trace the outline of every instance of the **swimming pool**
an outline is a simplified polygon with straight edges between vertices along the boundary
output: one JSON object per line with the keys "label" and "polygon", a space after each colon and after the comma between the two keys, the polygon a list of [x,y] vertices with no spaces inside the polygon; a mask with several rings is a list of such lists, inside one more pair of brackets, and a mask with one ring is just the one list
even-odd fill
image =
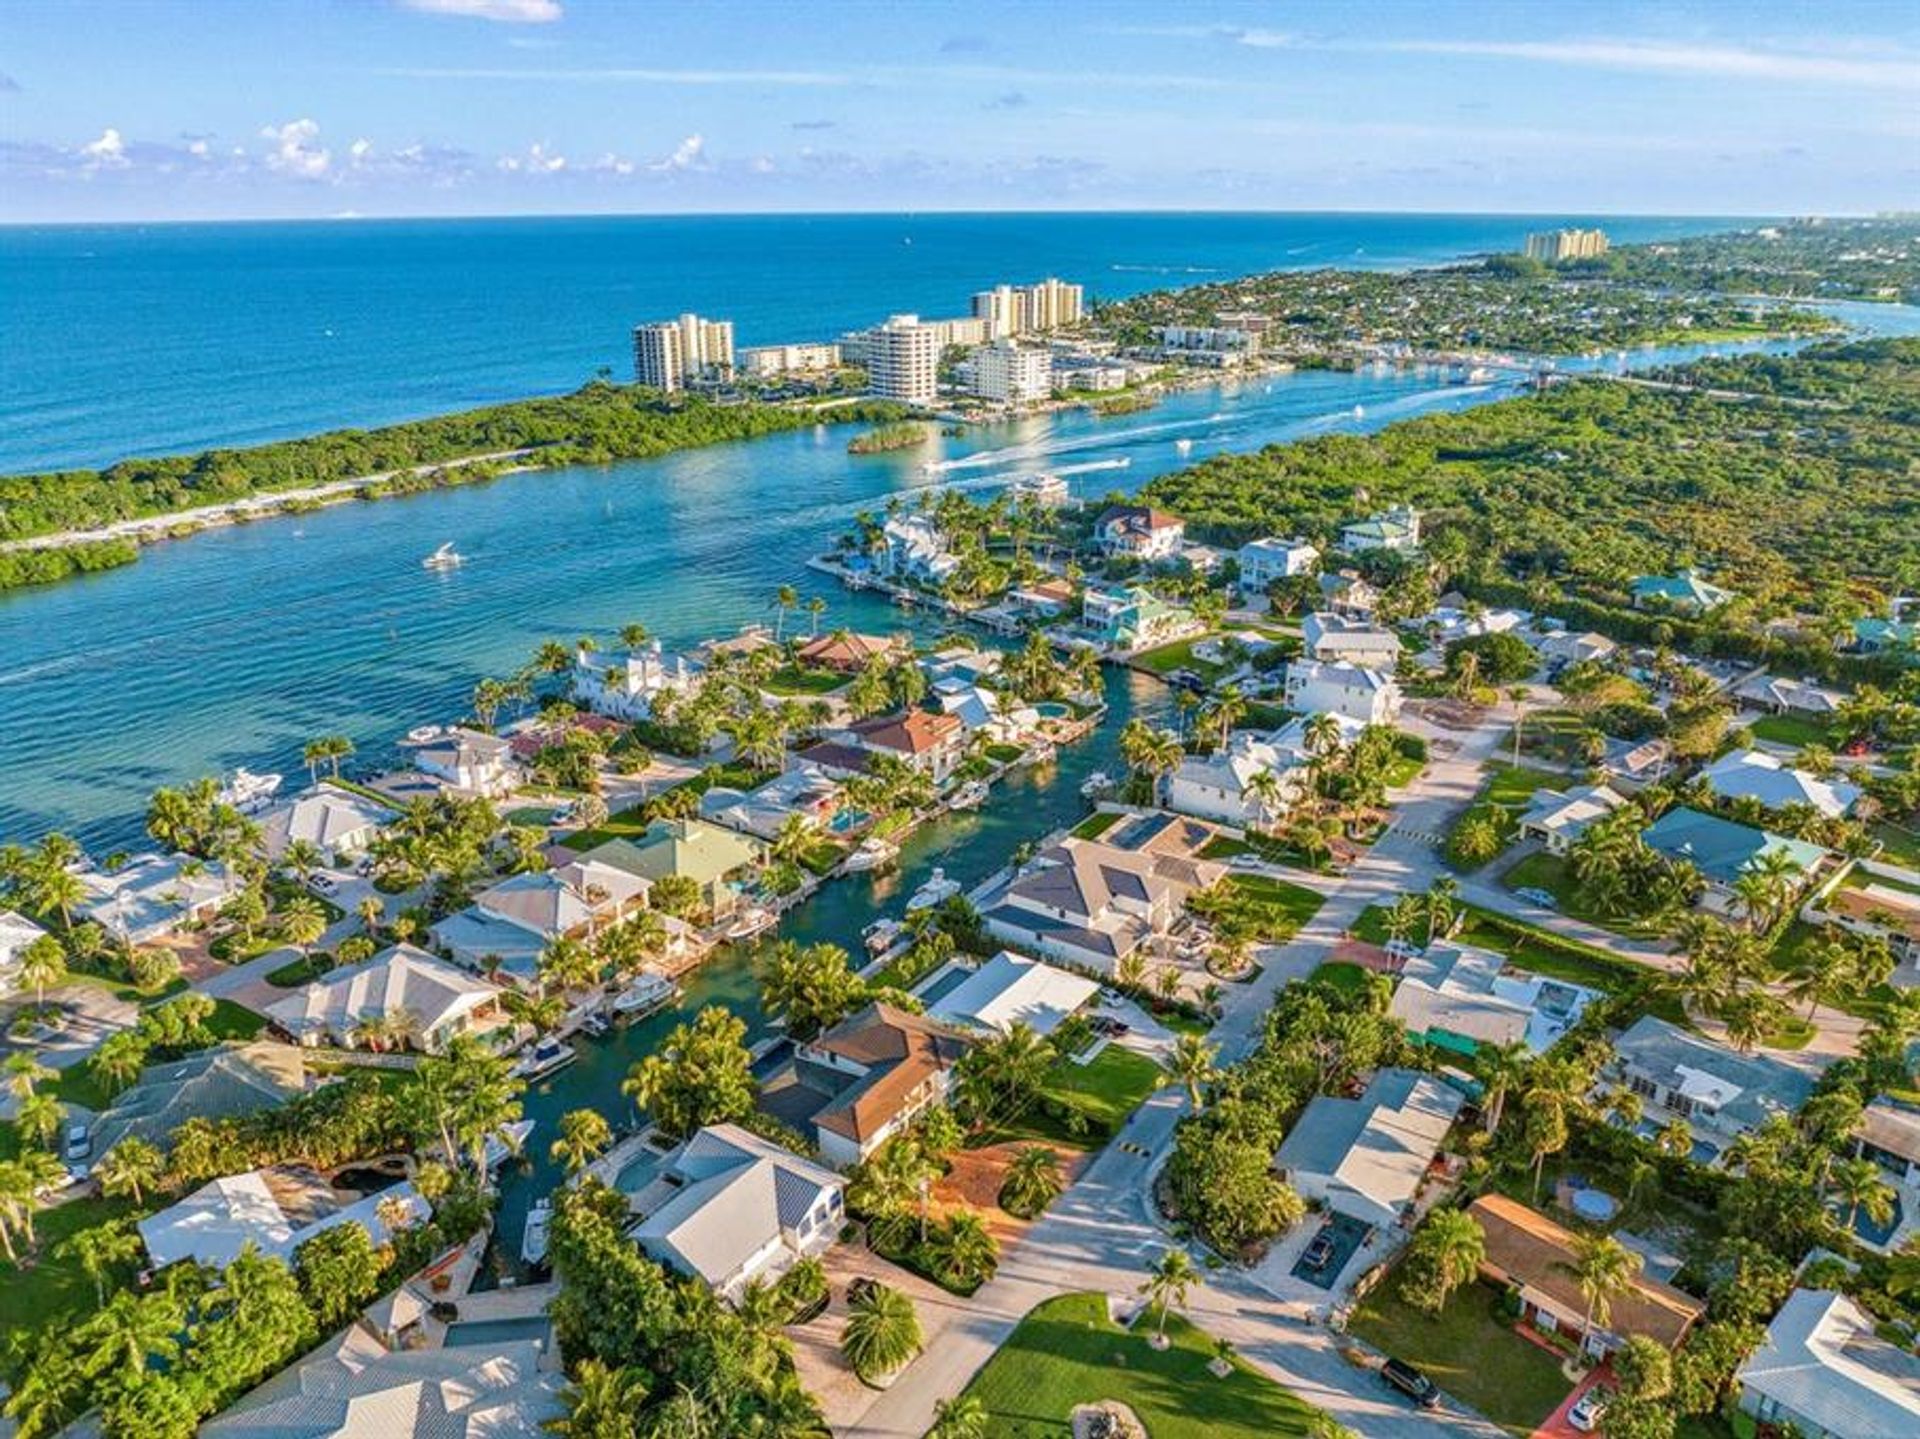
{"label": "swimming pool", "polygon": [[447,1347],[482,1347],[515,1340],[532,1339],[544,1346],[549,1336],[550,1322],[544,1314],[488,1320],[457,1322],[449,1327],[444,1342]]}
{"label": "swimming pool", "polygon": [[835,813],[830,820],[827,827],[832,834],[844,834],[867,824],[872,819],[870,812],[855,808],[842,808]]}
{"label": "swimming pool", "polygon": [[1058,702],[1050,701],[1039,703],[1033,706],[1036,713],[1043,718],[1054,719],[1072,719],[1076,712],[1071,706]]}
{"label": "swimming pool", "polygon": [[924,1006],[931,1008],[966,980],[973,971],[961,966],[950,964],[918,988],[915,993]]}

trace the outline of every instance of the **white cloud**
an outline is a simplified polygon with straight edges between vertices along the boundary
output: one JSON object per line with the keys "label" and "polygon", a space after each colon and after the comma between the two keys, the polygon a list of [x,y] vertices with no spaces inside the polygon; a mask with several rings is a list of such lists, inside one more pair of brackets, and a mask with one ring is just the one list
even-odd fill
{"label": "white cloud", "polygon": [[599,157],[588,166],[591,171],[610,174],[623,177],[632,175],[636,168],[634,161],[610,152]]}
{"label": "white cloud", "polygon": [[117,128],[107,126],[99,138],[82,146],[80,150],[86,170],[115,169],[126,168],[130,162],[127,157],[125,141]]}
{"label": "white cloud", "polygon": [[404,8],[431,14],[479,19],[494,22],[518,24],[540,24],[558,22],[564,15],[560,0],[399,0]]}
{"label": "white cloud", "polygon": [[1766,81],[1795,81],[1906,89],[1920,88],[1920,60],[1906,57],[1887,59],[1764,49],[1638,41],[1501,42],[1461,40],[1416,40],[1364,44],[1354,47],[1409,53],[1486,57],[1652,73],[1705,75]]}
{"label": "white cloud", "polygon": [[650,169],[657,171],[684,171],[705,168],[703,136],[697,133],[685,138],[670,155],[649,165]]}
{"label": "white cloud", "polygon": [[549,152],[543,142],[532,143],[523,155],[503,155],[496,162],[498,168],[504,172],[536,175],[555,174],[568,168],[567,157]]}
{"label": "white cloud", "polygon": [[373,155],[373,144],[365,138],[357,138],[348,148],[349,161],[353,167],[358,168],[368,163]]}
{"label": "white cloud", "polygon": [[262,137],[275,143],[266,157],[266,164],[271,169],[300,179],[322,179],[330,172],[332,161],[331,152],[318,144],[319,128],[318,123],[306,117],[277,126],[267,125],[260,131]]}

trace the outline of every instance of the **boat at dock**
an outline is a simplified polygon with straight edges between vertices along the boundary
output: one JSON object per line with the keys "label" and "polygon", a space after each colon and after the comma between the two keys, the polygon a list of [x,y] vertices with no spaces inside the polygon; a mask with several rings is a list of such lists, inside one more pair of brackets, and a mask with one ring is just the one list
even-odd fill
{"label": "boat at dock", "polygon": [[961,892],[960,883],[947,877],[941,867],[935,866],[927,880],[908,898],[906,908],[909,913],[932,908]]}
{"label": "boat at dock", "polygon": [[452,540],[440,545],[434,552],[421,561],[422,568],[432,571],[443,571],[456,568],[465,563],[465,557],[455,550]]}
{"label": "boat at dock", "polygon": [[542,1038],[516,1062],[513,1068],[514,1075],[530,1083],[542,1079],[574,1062],[578,1057],[577,1051],[563,1040],[553,1036],[547,1036]]}
{"label": "boat at dock", "polygon": [[581,1032],[593,1038],[603,1037],[610,1031],[611,1025],[605,1015],[595,1012],[582,1017],[579,1027]]}
{"label": "boat at dock", "polygon": [[1103,770],[1096,770],[1091,773],[1079,788],[1083,797],[1094,798],[1111,793],[1115,787],[1112,778]]}
{"label": "boat at dock", "polygon": [[643,1018],[677,1002],[681,995],[681,986],[662,975],[646,970],[621,991],[612,1002],[613,1014],[623,1018]]}
{"label": "boat at dock", "polygon": [[509,1159],[523,1153],[525,1146],[535,1127],[534,1120],[521,1120],[503,1126],[486,1137],[483,1148],[483,1167],[489,1175],[495,1174]]}
{"label": "boat at dock", "polygon": [[218,794],[217,799],[246,815],[266,806],[282,785],[283,777],[277,773],[256,774],[244,768],[237,768],[226,780]]}
{"label": "boat at dock", "polygon": [[726,932],[726,939],[737,942],[751,939],[771,928],[777,923],[778,915],[773,911],[764,907],[754,906],[743,909],[729,926]]}
{"label": "boat at dock", "polygon": [[877,955],[887,951],[906,931],[906,926],[899,921],[889,917],[882,917],[866,926],[862,931],[863,943],[870,954]]}
{"label": "boat at dock", "polygon": [[957,812],[978,809],[984,804],[990,793],[988,785],[982,780],[971,780],[961,785],[949,798],[947,802],[948,810]]}
{"label": "boat at dock", "polygon": [[551,1198],[543,1196],[534,1202],[527,1215],[521,1250],[521,1258],[527,1265],[536,1267],[544,1264],[548,1253],[549,1229],[552,1216]]}
{"label": "boat at dock", "polygon": [[861,872],[877,869],[896,861],[900,852],[898,846],[886,840],[870,835],[853,852],[845,862],[844,867],[847,872]]}

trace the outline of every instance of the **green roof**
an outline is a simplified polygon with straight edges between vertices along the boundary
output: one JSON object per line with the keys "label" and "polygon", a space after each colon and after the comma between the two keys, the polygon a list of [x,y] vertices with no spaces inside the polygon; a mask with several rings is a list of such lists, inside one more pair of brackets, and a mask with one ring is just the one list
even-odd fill
{"label": "green roof", "polygon": [[658,820],[636,841],[614,839],[588,852],[583,858],[597,860],[649,880],[658,880],[674,874],[690,878],[705,887],[735,871],[758,861],[763,850],[757,842],[699,819]]}
{"label": "green roof", "polygon": [[1706,581],[1694,569],[1685,569],[1672,576],[1640,576],[1633,581],[1631,593],[1635,600],[1663,600],[1670,604],[1709,609],[1723,605],[1732,598],[1731,593]]}

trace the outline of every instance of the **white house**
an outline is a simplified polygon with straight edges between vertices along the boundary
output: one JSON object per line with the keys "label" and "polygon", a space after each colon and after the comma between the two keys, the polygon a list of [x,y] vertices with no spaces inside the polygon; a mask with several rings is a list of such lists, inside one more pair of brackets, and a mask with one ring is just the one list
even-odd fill
{"label": "white house", "polygon": [[485,797],[497,797],[512,792],[519,780],[512,763],[511,742],[504,738],[461,727],[440,728],[436,726],[414,731],[407,737],[414,765],[423,773],[456,790]]}
{"label": "white house", "polygon": [[1086,1004],[1098,992],[1098,984],[1082,976],[1003,950],[969,974],[928,1009],[929,1017],[963,1028],[1001,1034],[1009,1032],[1016,1023],[1024,1024],[1042,1037],[1052,1034],[1059,1024]]}
{"label": "white house", "polygon": [[1762,1424],[1792,1431],[1809,1439],[1900,1439],[1920,1433],[1920,1363],[1906,1350],[1884,1339],[1874,1318],[1845,1295],[1835,1291],[1795,1289],[1768,1327],[1765,1343],[1749,1357],[1738,1373],[1740,1410]]}
{"label": "white house", "polygon": [[1421,1185],[1465,1101],[1462,1092],[1432,1077],[1407,1069],[1390,1068],[1379,1071],[1359,1099],[1323,1095],[1313,1098],[1279,1148],[1275,1164],[1302,1196],[1369,1226],[1391,1227],[1408,1220]]}
{"label": "white house", "polygon": [[884,524],[882,533],[885,549],[880,561],[884,572],[895,577],[938,585],[958,568],[959,560],[949,552],[947,538],[930,517],[916,514],[889,518]]}
{"label": "white house", "polygon": [[1402,651],[1401,640],[1391,630],[1366,622],[1327,612],[1317,612],[1307,616],[1302,625],[1305,653],[1309,658],[1391,670],[1397,665]]}
{"label": "white house", "polygon": [[663,693],[684,694],[697,688],[704,667],[683,655],[666,653],[657,639],[644,647],[628,651],[622,658],[583,649],[577,651],[571,678],[572,694],[578,703],[600,714],[628,722],[650,718],[655,698]]}
{"label": "white house", "polygon": [[1116,506],[1103,513],[1096,522],[1094,537],[1102,553],[1111,557],[1126,556],[1148,563],[1171,558],[1178,553],[1184,541],[1185,523],[1175,516],[1145,506]]}
{"label": "white house", "polygon": [[4,993],[13,981],[14,974],[26,949],[48,933],[41,926],[14,910],[0,910],[0,993]]}
{"label": "white house", "polygon": [[1320,559],[1318,549],[1305,539],[1266,537],[1242,545],[1237,554],[1242,593],[1261,593],[1278,580],[1312,573]]}
{"label": "white house", "polygon": [[648,879],[588,855],[553,870],[509,876],[478,894],[471,905],[440,920],[428,931],[433,944],[463,966],[484,972],[498,969],[524,984],[535,976],[541,955],[556,939],[587,937],[619,923],[644,907],[651,887]]}
{"label": "white house", "polygon": [[1534,647],[1544,664],[1552,673],[1575,663],[1606,661],[1618,651],[1617,642],[1596,632],[1574,633],[1563,630],[1554,630],[1541,637]]}
{"label": "white house", "polygon": [[1596,991],[1508,966],[1504,955],[1475,946],[1437,941],[1407,958],[1388,1011],[1405,1024],[1410,1036],[1421,1042],[1470,1054],[1482,1047],[1524,1042],[1534,1053],[1544,1053],[1574,1024],[1596,996]]}
{"label": "white house", "polygon": [[[1204,755],[1188,755],[1169,778],[1167,806],[1177,812],[1238,825],[1271,823],[1302,798],[1308,773],[1316,756],[1307,740],[1308,716],[1297,716],[1274,732],[1233,731],[1224,747]],[[1364,723],[1333,713],[1340,744],[1349,744],[1363,731]],[[1255,776],[1266,772],[1274,775],[1278,790],[1264,802],[1254,790]]]}
{"label": "white house", "polygon": [[143,944],[163,938],[185,924],[208,918],[241,887],[229,869],[219,861],[201,861],[190,856],[149,853],[133,857],[113,871],[89,870],[79,875],[87,896],[80,913],[126,943]]}
{"label": "white house", "polygon": [[1365,724],[1391,724],[1401,710],[1402,692],[1388,671],[1378,668],[1315,660],[1295,660],[1286,667],[1284,682],[1284,704],[1288,709],[1303,713],[1330,713]]}
{"label": "white house", "polygon": [[431,1208],[407,1181],[347,1203],[316,1171],[280,1165],[212,1180],[173,1206],[140,1220],[137,1226],[155,1270],[182,1260],[223,1268],[250,1244],[266,1257],[290,1260],[298,1246],[323,1231],[350,1222],[362,1223],[377,1247],[389,1238],[380,1214],[393,1200],[407,1207],[410,1225],[431,1218]]}
{"label": "white house", "polygon": [[391,947],[363,963],[345,966],[268,1005],[266,1013],[271,1024],[296,1042],[308,1046],[331,1044],[347,1048],[359,1047],[363,1022],[405,1015],[412,1027],[406,1039],[415,1049],[439,1054],[456,1035],[477,1031],[500,1019],[502,988],[412,946],[403,944]]}
{"label": "white house", "polygon": [[1849,813],[1862,794],[1860,787],[1843,780],[1826,780],[1795,768],[1771,754],[1754,749],[1729,752],[1703,770],[1700,779],[1717,796],[1724,799],[1752,798],[1769,810],[1778,810],[1794,804],[1809,806],[1827,818],[1840,818]]}
{"label": "white house", "polygon": [[1844,695],[1811,683],[1764,674],[1754,675],[1735,687],[1734,694],[1745,706],[1774,714],[1793,714],[1819,719],[1829,718],[1837,713],[1845,702]]}
{"label": "white house", "polygon": [[1552,854],[1565,855],[1593,824],[1627,804],[1627,799],[1603,783],[1577,787],[1565,792],[1546,788],[1535,791],[1521,819],[1519,828],[1522,838],[1540,842]]}
{"label": "white house", "polygon": [[1711,1163],[1729,1143],[1777,1115],[1792,1118],[1812,1095],[1816,1076],[1766,1054],[1741,1054],[1705,1036],[1681,1028],[1652,1015],[1643,1015],[1616,1039],[1610,1071],[1614,1079],[1642,1098],[1646,1111],[1641,1123],[1643,1133],[1657,1132],[1671,1116],[1685,1121],[1695,1137],[1694,1159]]}
{"label": "white house", "polygon": [[1418,512],[1409,506],[1400,505],[1372,518],[1347,525],[1341,530],[1341,548],[1351,553],[1379,550],[1402,552],[1417,548],[1420,542],[1421,518]]}
{"label": "white house", "polygon": [[295,842],[316,846],[328,864],[339,864],[365,852],[374,839],[399,817],[396,812],[363,795],[329,782],[322,782],[302,794],[267,810],[259,819],[262,849],[270,859],[278,861]]}

